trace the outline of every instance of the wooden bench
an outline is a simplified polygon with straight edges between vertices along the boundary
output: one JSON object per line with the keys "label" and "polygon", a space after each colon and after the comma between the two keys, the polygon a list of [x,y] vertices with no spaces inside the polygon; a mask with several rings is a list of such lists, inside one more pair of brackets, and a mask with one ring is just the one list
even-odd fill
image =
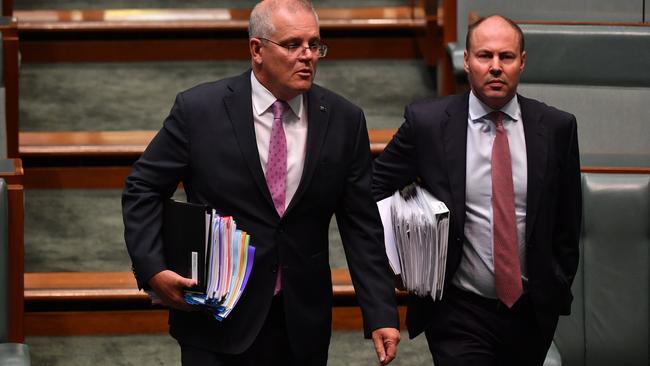
{"label": "wooden bench", "polygon": [[[109,9],[103,10],[58,10],[14,11],[14,15],[17,19],[23,62],[77,62],[100,61],[191,60],[249,59],[247,28],[250,9]],[[333,59],[406,58],[419,58],[436,59],[428,56],[440,47],[433,47],[438,34],[437,13],[425,14],[425,6],[331,8],[318,9],[322,36],[331,47],[328,57]]]}
{"label": "wooden bench", "polygon": [[[25,327],[27,335],[36,336],[96,334],[128,334],[161,333],[167,331],[167,310],[158,305],[152,305],[148,296],[143,292],[138,290],[133,274],[129,272],[97,272],[93,273],[25,273]],[[333,320],[333,329],[362,329],[360,311],[356,304],[354,289],[347,269],[332,269],[332,278],[334,299]],[[403,303],[407,294],[402,292],[397,292],[398,300]],[[404,309],[400,308],[402,319],[404,315]]]}
{"label": "wooden bench", "polygon": [[[133,162],[140,156],[155,134],[155,131],[95,131],[91,132],[20,132],[20,155],[28,166],[25,170],[25,184],[27,188],[121,188]],[[372,155],[378,155],[395,133],[395,129],[369,130]]]}

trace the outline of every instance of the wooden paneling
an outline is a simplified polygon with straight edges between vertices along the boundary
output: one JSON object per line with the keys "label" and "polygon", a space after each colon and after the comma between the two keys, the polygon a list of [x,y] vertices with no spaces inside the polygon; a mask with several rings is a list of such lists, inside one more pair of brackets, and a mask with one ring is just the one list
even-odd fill
{"label": "wooden paneling", "polygon": [[168,315],[168,310],[122,310],[118,311],[74,311],[44,312],[27,312],[25,318],[26,335],[31,336],[62,336],[85,335],[116,334],[133,334],[164,333],[168,331],[167,319]]}
{"label": "wooden paneling", "polygon": [[[332,328],[335,330],[363,330],[363,325],[360,307],[334,307],[332,310]],[[398,306],[398,308],[400,319],[400,326],[405,330],[405,324],[406,306]]]}
{"label": "wooden paneling", "polygon": [[440,45],[438,77],[438,90],[440,95],[444,96],[453,94],[456,92],[455,77],[451,60],[446,49],[447,44],[457,41],[457,5],[455,0],[453,1],[443,1],[442,8],[442,15],[441,19],[442,27],[442,41]]}
{"label": "wooden paneling", "polygon": [[[18,20],[18,30],[21,37],[21,52],[23,62],[87,62],[100,61],[209,60],[249,59],[247,30],[249,10],[225,9],[116,9],[111,10],[15,11]],[[424,39],[430,32],[431,25],[438,23],[434,16],[425,17],[421,7],[402,6],[396,7],[343,8],[319,9],[321,34],[330,47],[329,59],[407,58],[420,58],[429,53],[430,47]]]}
{"label": "wooden paneling", "polygon": [[47,157],[80,156],[139,157],[155,135],[156,131],[94,131],[92,132],[21,132],[19,137],[20,143],[19,149],[21,157]]}
{"label": "wooden paneling", "polygon": [[24,271],[24,215],[23,211],[24,201],[24,195],[23,186],[19,184],[8,184],[9,192],[8,191],[9,200],[9,256],[10,262],[9,266],[10,288],[10,320],[9,318],[10,329],[9,340],[13,342],[24,342],[24,301],[23,297],[24,289],[24,284],[22,278]]}
{"label": "wooden paneling", "polygon": [[[14,16],[18,19],[20,32],[94,32],[167,31],[190,30],[198,32],[207,31],[247,31],[250,9],[208,8],[210,9],[116,9],[94,10],[37,10],[15,11]],[[317,10],[321,29],[326,30],[332,29],[339,30],[360,29],[423,28],[425,24],[423,9],[406,6],[393,7],[322,8]]]}
{"label": "wooden paneling", "polygon": [[586,166],[581,167],[581,172],[588,173],[594,173],[617,174],[650,174],[650,167],[606,167]]}
{"label": "wooden paneling", "polygon": [[[168,310],[137,310],[103,311],[96,312],[90,311],[50,312],[26,312],[25,320],[26,336],[66,336],[122,334],[155,334],[168,332]],[[356,307],[334,307],[332,311],[332,329],[337,330],[354,330],[361,331],[363,326],[360,308]],[[403,305],[398,308],[400,316],[400,323],[404,328],[406,309]]]}
{"label": "wooden paneling", "polygon": [[0,173],[0,177],[4,178],[7,183],[8,189],[8,199],[9,219],[8,223],[9,257],[9,341],[19,343],[24,342],[24,283],[23,279],[24,267],[24,219],[23,208],[24,204],[23,175],[22,165],[20,159],[14,159],[14,172],[4,172]]}
{"label": "wooden paneling", "polygon": [[179,37],[178,39],[164,39],[142,40],[138,39],[122,40],[40,40],[21,42],[21,52],[24,62],[33,63],[88,62],[126,62],[149,61],[185,61],[228,60],[242,60],[250,58],[246,39],[183,39]]}
{"label": "wooden paneling", "polygon": [[[20,154],[23,158],[46,157],[139,157],[155,135],[156,131],[91,131],[79,132],[70,131],[66,132],[20,132]],[[380,153],[396,131],[396,129],[380,129],[368,131],[372,150],[374,154]]]}
{"label": "wooden paneling", "polygon": [[[151,305],[147,295],[138,290],[133,274],[128,272],[99,272],[95,273],[25,273],[25,299],[27,311],[25,315],[25,326],[26,334],[32,336],[106,334],[138,334],[167,332],[167,311]],[[362,330],[361,312],[354,302],[354,291],[348,269],[332,269],[332,277],[335,306],[333,310],[333,328],[343,330]],[[406,294],[399,291],[398,298],[403,302]],[[400,306],[400,314],[403,322],[405,309]]]}
{"label": "wooden paneling", "polygon": [[2,33],[3,61],[3,73],[5,92],[5,111],[6,123],[7,155],[8,158],[18,158],[18,126],[19,106],[18,61],[18,39],[15,20],[10,25],[5,27],[0,27]]}
{"label": "wooden paneling", "polygon": [[25,189],[31,189],[122,189],[126,178],[131,171],[131,167],[107,166],[109,167],[36,167],[25,169]]}
{"label": "wooden paneling", "polygon": [[[24,292],[25,301],[29,303],[55,302],[68,303],[75,301],[128,301],[149,303],[147,295],[143,292],[138,290],[133,274],[129,272],[49,272],[47,273],[24,273],[24,280],[25,287]],[[348,270],[340,268],[332,270],[333,293],[335,297],[342,300],[354,298],[355,293]]]}
{"label": "wooden paneling", "polygon": [[[168,61],[250,60],[248,41],[244,36],[232,39],[224,38],[188,38],[178,34],[164,39],[54,39],[24,39],[20,45],[23,61],[31,63],[84,62],[111,62]],[[363,34],[352,37],[328,37],[324,33],[324,40],[330,46],[327,59],[413,59],[423,57],[418,38],[412,35],[397,33],[380,37]]]}
{"label": "wooden paneling", "polygon": [[3,0],[2,3],[2,15],[5,16],[12,16],[13,12],[13,0]]}

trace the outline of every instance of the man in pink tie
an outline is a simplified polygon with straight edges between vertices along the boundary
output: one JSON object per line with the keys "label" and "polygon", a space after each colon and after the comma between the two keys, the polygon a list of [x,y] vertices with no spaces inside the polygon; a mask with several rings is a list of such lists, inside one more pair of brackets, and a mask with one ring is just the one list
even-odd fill
{"label": "man in pink tie", "polygon": [[[239,76],[201,85],[180,93],[162,128],[135,165],[122,195],[126,242],[139,286],[152,289],[170,309],[170,333],[180,344],[183,365],[301,365],[326,365],[331,329],[332,284],[329,263],[328,227],[332,216],[336,216],[358,302],[363,312],[365,337],[372,339],[381,366],[387,364],[395,357],[399,334],[399,323],[392,277],[383,245],[383,232],[376,205],[371,194],[371,158],[365,118],[360,108],[332,92],[313,84],[319,58],[326,56],[327,47],[320,37],[317,16],[308,0],[265,0],[252,10],[249,26],[249,43],[252,69]],[[169,270],[162,255],[161,222],[162,202],[171,196],[181,181],[189,202],[206,204],[235,219],[239,227],[251,234],[251,243],[256,249],[253,268],[244,293],[230,315],[221,323],[206,313],[194,311],[182,299],[183,288],[192,282]]]}
{"label": "man in pink tie", "polygon": [[464,65],[471,88],[470,92],[411,104],[405,110],[405,121],[380,157],[375,160],[372,185],[374,197],[378,200],[417,180],[422,186],[447,205],[451,213],[449,242],[444,295],[440,302],[411,295],[406,319],[410,338],[424,332],[436,366],[463,365],[542,365],[552,340],[559,316],[569,314],[572,298],[570,286],[577,270],[581,216],[580,173],[576,119],[573,115],[517,94],[517,87],[526,63],[523,32],[515,23],[505,17],[494,15],[482,19],[470,26],[467,35]]}

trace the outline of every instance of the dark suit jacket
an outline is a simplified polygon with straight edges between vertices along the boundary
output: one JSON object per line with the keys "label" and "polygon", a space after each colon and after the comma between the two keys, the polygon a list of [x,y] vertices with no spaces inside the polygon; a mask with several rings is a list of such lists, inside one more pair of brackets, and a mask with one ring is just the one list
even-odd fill
{"label": "dark suit jacket", "polygon": [[[539,317],[545,315],[569,314],[572,298],[570,287],[577,269],[579,248],[578,244],[581,220],[581,194],[576,120],[574,116],[534,100],[519,96],[526,143],[528,172],[526,234],[527,267],[529,280],[528,289]],[[375,160],[372,189],[375,199],[379,200],[419,178],[420,184],[449,207],[451,215],[448,257],[445,280],[448,285],[460,263],[464,238],[467,130],[469,93],[413,103],[405,109],[405,121],[380,157]],[[432,308],[436,306],[430,299],[410,297],[406,323],[412,338],[431,325]]]}
{"label": "dark suit jacket", "polygon": [[305,95],[308,107],[308,135],[304,170],[298,189],[281,219],[276,212],[262,170],[255,137],[249,71],[239,76],[201,85],[179,94],[163,126],[134,167],[123,194],[123,209],[126,242],[140,287],[144,286],[151,276],[166,268],[162,253],[161,228],[162,200],[171,196],[181,181],[190,202],[207,204],[236,219],[238,226],[252,235],[251,244],[256,247],[253,271],[243,295],[233,312],[221,323],[200,312],[170,311],[170,333],[181,342],[223,353],[241,353],[249,347],[258,333],[268,312],[273,294],[277,268],[281,265],[284,304],[289,337],[293,351],[299,355],[327,351],[331,330],[332,283],[329,264],[328,231],[331,216],[336,215],[358,301],[363,311],[365,335],[369,336],[372,330],[382,327],[399,327],[392,279],[383,246],[383,233],[376,206],[370,192],[371,176],[371,157],[364,115],[359,108],[334,93],[315,85]]}

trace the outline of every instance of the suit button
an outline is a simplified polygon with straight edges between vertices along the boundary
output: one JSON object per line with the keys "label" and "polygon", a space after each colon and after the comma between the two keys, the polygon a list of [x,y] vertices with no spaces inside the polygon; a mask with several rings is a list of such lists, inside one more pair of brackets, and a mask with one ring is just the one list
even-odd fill
{"label": "suit button", "polygon": [[461,241],[461,239],[460,238],[456,238],[456,240],[459,244]]}

